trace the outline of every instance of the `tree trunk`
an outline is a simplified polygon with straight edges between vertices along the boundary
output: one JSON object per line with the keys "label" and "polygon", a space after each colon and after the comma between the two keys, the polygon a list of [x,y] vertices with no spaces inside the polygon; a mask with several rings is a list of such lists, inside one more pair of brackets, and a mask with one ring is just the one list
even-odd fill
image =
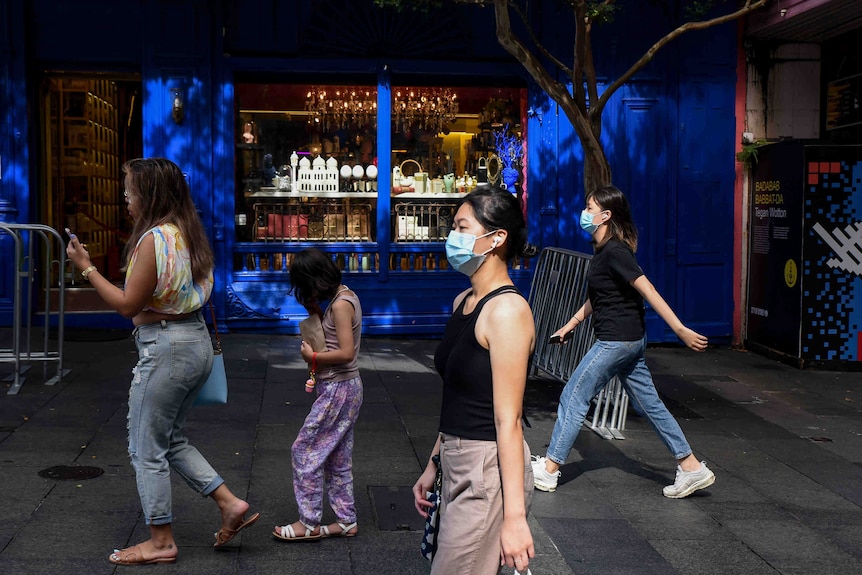
{"label": "tree trunk", "polygon": [[571,123],[584,151],[584,171],[583,175],[584,193],[589,193],[598,187],[611,184],[612,180],[611,168],[600,140],[601,132],[601,116],[595,117],[591,114],[585,116],[578,107],[575,101],[567,91],[558,90],[551,95],[559,105]]}
{"label": "tree trunk", "polygon": [[[652,60],[656,52],[673,39],[689,31],[700,30],[736,19],[766,4],[769,0],[744,0],[744,4],[732,13],[701,22],[686,22],[659,40],[633,65],[621,76],[606,86],[602,94],[598,94],[592,55],[592,40],[590,34],[591,16],[587,16],[586,3],[582,0],[571,2],[577,27],[573,68],[569,70],[543,47],[531,32],[532,40],[540,46],[535,52],[528,48],[513,32],[509,16],[509,5],[512,0],[493,0],[497,37],[502,47],[520,63],[544,92],[560,106],[573,126],[584,150],[584,190],[588,193],[600,186],[611,184],[611,170],[601,143],[601,117],[605,106],[615,91]],[[572,82],[574,94],[570,93],[565,83],[552,76],[539,56],[544,56],[560,69],[567,71]],[[589,109],[587,106],[583,83],[587,84],[589,99]],[[530,27],[523,14],[519,12],[526,25]],[[604,5],[612,4],[614,0],[605,0]]]}
{"label": "tree trunk", "polygon": [[579,108],[577,103],[564,82],[558,81],[548,73],[537,56],[526,47],[513,33],[508,11],[508,0],[495,0],[496,33],[501,46],[521,63],[541,89],[545,91],[551,99],[559,105],[571,123],[584,150],[584,186],[587,193],[597,187],[611,183],[611,170],[600,141],[601,129],[601,117],[591,117],[584,104],[583,110]]}
{"label": "tree trunk", "polygon": [[585,194],[590,192],[600,187],[612,184],[611,172],[609,164],[603,150],[599,148],[595,151],[591,153],[585,147],[584,166],[584,186]]}

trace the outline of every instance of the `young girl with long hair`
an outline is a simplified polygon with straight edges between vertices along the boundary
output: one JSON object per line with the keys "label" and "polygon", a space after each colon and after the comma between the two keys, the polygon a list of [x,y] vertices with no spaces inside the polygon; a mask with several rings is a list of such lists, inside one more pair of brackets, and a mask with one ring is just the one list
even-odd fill
{"label": "young girl with long hair", "polygon": [[[299,541],[316,540],[322,537],[352,537],[359,534],[353,489],[352,458],[354,439],[354,426],[362,403],[363,391],[357,360],[361,340],[362,312],[358,296],[342,283],[342,273],[328,255],[316,249],[308,249],[295,254],[289,270],[291,290],[299,303],[310,313],[320,315],[326,346],[326,351],[316,352],[308,342],[302,340],[300,350],[303,359],[316,374],[315,388],[317,396],[292,447],[294,492],[299,510],[299,520],[291,524],[275,526],[273,536],[282,541]],[[337,520],[334,524],[321,526],[324,493],[328,498]]]}

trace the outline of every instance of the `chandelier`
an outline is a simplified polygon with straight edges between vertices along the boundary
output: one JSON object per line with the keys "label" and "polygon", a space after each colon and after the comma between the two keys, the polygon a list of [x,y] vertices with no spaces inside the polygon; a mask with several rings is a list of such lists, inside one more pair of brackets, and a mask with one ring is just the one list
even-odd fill
{"label": "chandelier", "polygon": [[307,92],[305,108],[309,115],[309,121],[320,126],[325,131],[347,128],[351,125],[376,125],[377,105],[377,91],[367,87],[331,87],[313,87]]}
{"label": "chandelier", "polygon": [[[377,115],[377,91],[367,87],[334,87],[313,87],[307,92],[305,108],[309,115],[309,121],[320,126],[323,131],[346,128],[352,125],[376,125]],[[414,127],[424,130],[439,133],[455,120],[458,111],[457,94],[449,88],[393,88],[392,120],[395,132],[402,132]]]}
{"label": "chandelier", "polygon": [[394,88],[393,107],[392,111],[394,127],[396,132],[404,131],[414,126],[420,129],[437,133],[443,131],[450,123],[454,121],[458,112],[457,94],[447,88]]}

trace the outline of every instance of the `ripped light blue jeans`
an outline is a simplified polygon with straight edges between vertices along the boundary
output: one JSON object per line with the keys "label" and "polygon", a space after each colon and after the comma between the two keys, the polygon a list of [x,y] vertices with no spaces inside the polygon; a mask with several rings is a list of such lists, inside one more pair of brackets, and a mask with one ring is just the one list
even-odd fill
{"label": "ripped light blue jeans", "polygon": [[139,326],[133,332],[139,356],[130,388],[128,422],[130,459],[136,474],[138,491],[147,525],[165,525],[173,522],[170,470],[176,471],[188,485],[203,496],[209,495],[224,482],[198,450],[189,443],[182,429],[200,388],[206,380],[212,368],[213,350],[210,335],[202,316],[198,313],[184,320],[163,322]]}
{"label": "ripped light blue jeans", "polygon": [[637,413],[646,418],[675,459],[680,460],[690,455],[692,451],[679,425],[660,399],[645,361],[646,337],[636,341],[596,341],[581,361],[569,379],[561,395],[557,416],[546,457],[561,465],[565,463],[589,410],[591,400],[615,375],[619,378],[628,394],[630,403]]}

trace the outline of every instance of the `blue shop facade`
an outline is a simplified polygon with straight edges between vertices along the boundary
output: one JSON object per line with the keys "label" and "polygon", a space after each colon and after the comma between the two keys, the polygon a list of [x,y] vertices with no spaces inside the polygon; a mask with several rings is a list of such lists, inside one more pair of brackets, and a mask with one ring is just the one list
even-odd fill
{"label": "blue shop facade", "polygon": [[[370,0],[277,1],[273,0],[142,0],[125,2],[37,0],[0,0],[0,221],[70,227],[87,242],[97,267],[121,283],[120,253],[130,225],[122,197],[122,162],[138,156],[162,156],[175,161],[185,172],[217,256],[215,306],[220,329],[294,335],[306,313],[288,293],[291,255],[311,245],[328,252],[344,271],[344,282],[362,296],[367,335],[440,335],[455,295],[470,284],[445,262],[444,240],[459,198],[488,181],[503,183],[522,201],[532,244],[592,252],[577,222],[584,200],[581,148],[567,118],[495,39],[493,9],[463,4],[428,14],[377,9]],[[603,117],[603,139],[617,185],[629,195],[641,236],[638,258],[642,268],[684,322],[718,343],[730,341],[733,321],[735,96],[738,28],[733,23],[678,38],[615,94]],[[594,30],[596,70],[608,82],[622,73],[665,31],[679,23],[666,15],[633,9],[619,14],[614,24]],[[131,324],[103,307],[76,270],[66,269],[66,326],[122,326]],[[528,16],[541,38],[571,52],[570,25],[555,1],[534,2]],[[10,242],[0,234],[0,326],[10,325],[14,282]],[[530,291],[535,261],[515,261],[511,275],[525,295]],[[648,313],[648,336],[653,343],[677,339],[655,313]],[[41,301],[33,296],[27,313],[40,314]]]}

